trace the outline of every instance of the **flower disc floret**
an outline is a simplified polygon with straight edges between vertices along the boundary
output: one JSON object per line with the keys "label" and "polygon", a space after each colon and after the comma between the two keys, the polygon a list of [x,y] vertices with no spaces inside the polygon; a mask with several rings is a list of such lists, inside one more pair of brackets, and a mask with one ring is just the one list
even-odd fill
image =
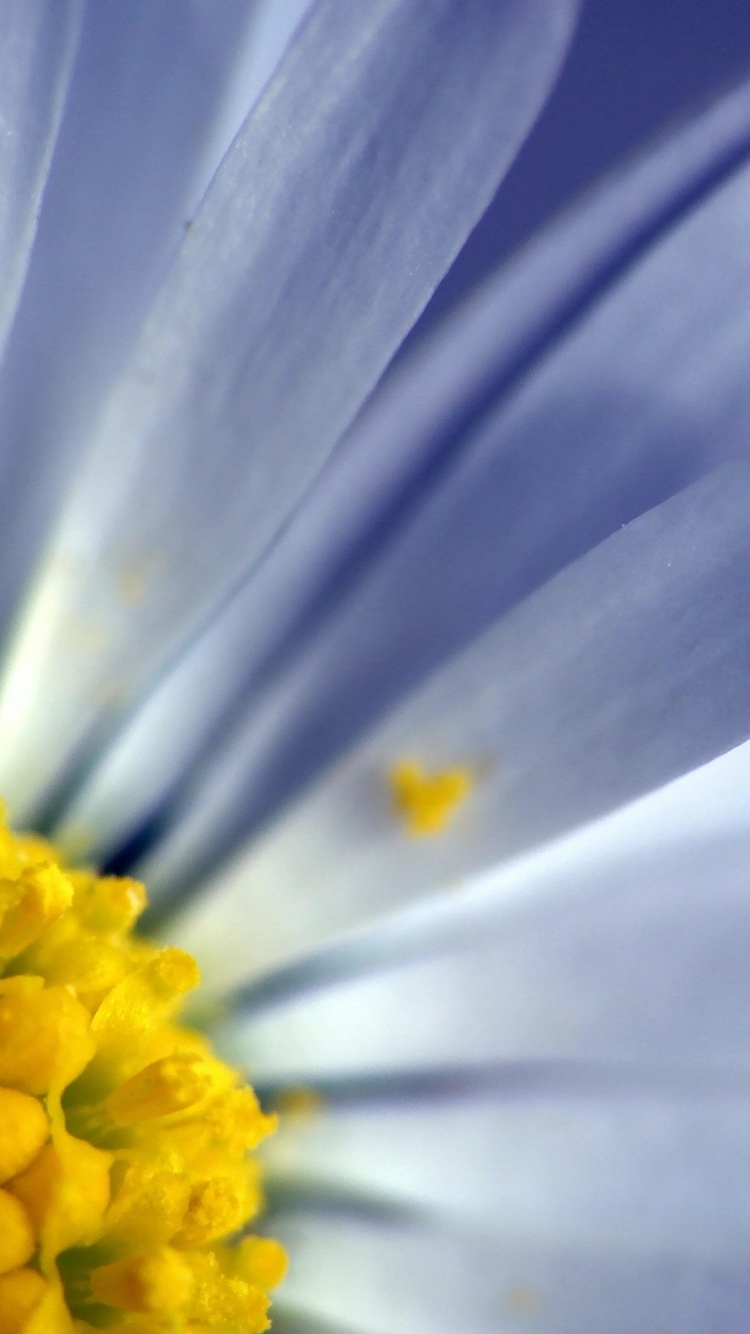
{"label": "flower disc floret", "polygon": [[257,1334],[268,1327],[269,1290],[282,1279],[286,1262],[282,1248],[269,1239],[242,1235],[263,1204],[259,1167],[249,1153],[275,1126],[236,1072],[219,1060],[204,1037],[179,1023],[179,1006],[199,979],[196,963],[182,951],[157,947],[131,935],[147,901],[140,883],[67,868],[54,848],[38,838],[16,837],[0,823],[0,1334],[83,1334],[104,1327],[134,1334]]}

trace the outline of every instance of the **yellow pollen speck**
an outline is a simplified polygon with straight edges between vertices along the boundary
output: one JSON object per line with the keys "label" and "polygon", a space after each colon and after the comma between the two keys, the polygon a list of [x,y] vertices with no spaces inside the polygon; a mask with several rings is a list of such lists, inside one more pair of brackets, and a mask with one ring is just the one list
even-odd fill
{"label": "yellow pollen speck", "polygon": [[430,836],[443,831],[460,805],[468,797],[474,782],[472,771],[466,766],[429,773],[416,761],[403,760],[393,766],[389,774],[389,783],[395,808],[404,819],[408,833],[415,837]]}
{"label": "yellow pollen speck", "polygon": [[296,1087],[282,1090],[275,1099],[275,1108],[281,1118],[298,1121],[306,1121],[315,1117],[321,1113],[325,1106],[324,1100],[319,1092],[309,1087]]}
{"label": "yellow pollen speck", "polygon": [[513,1313],[520,1315],[532,1315],[538,1310],[540,1303],[536,1293],[532,1289],[525,1287],[517,1287],[510,1290],[508,1294],[508,1306]]}
{"label": "yellow pollen speck", "polygon": [[123,561],[116,579],[116,589],[118,597],[125,605],[135,608],[141,605],[146,598],[155,579],[163,570],[165,563],[164,553],[153,551],[152,552],[137,554],[133,552]]}
{"label": "yellow pollen speck", "polygon": [[121,599],[127,606],[136,607],[143,602],[146,596],[146,577],[144,568],[131,567],[122,573],[118,582],[118,592]]}
{"label": "yellow pollen speck", "polygon": [[118,709],[126,703],[128,695],[128,688],[126,682],[116,677],[112,677],[101,682],[94,692],[94,702],[106,709]]}
{"label": "yellow pollen speck", "polygon": [[279,1243],[258,1236],[231,1243],[263,1206],[260,1170],[250,1151],[276,1128],[276,1116],[266,1115],[239,1075],[216,1057],[206,1039],[178,1022],[183,998],[200,982],[196,962],[181,950],[156,947],[130,934],[146,903],[145,890],[136,881],[69,869],[57,850],[38,837],[13,837],[0,819],[0,1334],[66,1334],[98,1328],[178,1334],[258,1334],[268,1328],[268,1290],[282,1279],[286,1261]]}

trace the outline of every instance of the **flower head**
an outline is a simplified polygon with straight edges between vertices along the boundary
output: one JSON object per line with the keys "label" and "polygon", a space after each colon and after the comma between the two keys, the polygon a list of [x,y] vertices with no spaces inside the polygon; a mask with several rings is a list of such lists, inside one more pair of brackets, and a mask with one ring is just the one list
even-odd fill
{"label": "flower head", "polygon": [[4,965],[0,988],[0,1301],[23,1312],[10,1329],[42,1328],[49,1334],[65,1334],[74,1315],[80,1330],[101,1326],[154,1332],[207,1329],[252,1334],[267,1329],[268,1290],[282,1278],[286,1260],[278,1243],[251,1235],[229,1247],[227,1239],[242,1233],[261,1208],[258,1164],[248,1155],[275,1127],[275,1119],[263,1114],[251,1089],[217,1058],[205,1038],[178,1023],[178,1009],[199,978],[194,960],[179,950],[150,946],[130,934],[146,900],[140,883],[64,868],[52,847],[37,838],[18,839],[0,830],[0,954]]}
{"label": "flower head", "polygon": [[[750,96],[740,84],[606,181],[540,235],[385,376],[395,352],[484,209],[547,97],[575,28],[576,0],[271,0],[258,14],[241,0],[12,0],[1,12],[0,424],[3,513],[0,614],[8,631],[0,692],[0,785],[24,839],[1,835],[0,974],[0,1334],[115,1328],[245,1334],[262,1326],[283,1253],[267,1236],[245,1235],[261,1200],[254,1145],[280,1120],[261,1146],[269,1230],[289,1245],[293,1268],[277,1308],[282,1330],[451,1331],[735,1328],[745,1269],[746,773],[748,731],[747,216]],[[220,1051],[251,1067],[260,1102],[176,1011],[198,975],[186,948],[200,960],[210,995],[197,1014]],[[147,880],[154,945],[132,934]]]}

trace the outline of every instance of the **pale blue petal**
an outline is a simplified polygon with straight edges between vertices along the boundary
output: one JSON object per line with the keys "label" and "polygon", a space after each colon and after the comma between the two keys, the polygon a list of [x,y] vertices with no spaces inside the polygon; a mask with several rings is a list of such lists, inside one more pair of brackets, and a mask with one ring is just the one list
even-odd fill
{"label": "pale blue petal", "polygon": [[600,1248],[663,1252],[737,1263],[750,1246],[750,1138],[747,1131],[750,1095],[723,1090],[695,1092],[614,1088],[608,1093],[552,1085],[498,1094],[438,1097],[326,1108],[306,1119],[289,1120],[266,1150],[270,1187],[277,1181],[340,1192],[453,1219],[471,1226],[532,1241],[538,1239],[583,1253]]}
{"label": "pale blue petal", "polygon": [[[227,946],[257,919],[286,959],[403,903],[413,902],[610,810],[738,744],[747,734],[750,709],[750,594],[746,574],[750,551],[749,477],[745,465],[729,465],[632,522],[516,607],[350,751],[286,817],[281,817],[187,912],[187,937],[196,943],[223,938]],[[270,701],[249,738],[259,759],[250,782],[245,751],[239,749],[237,767],[213,776],[193,814],[142,866],[151,887],[163,893],[206,867],[206,845],[238,792],[261,811],[277,772],[300,747],[317,745],[317,711],[307,727],[299,701],[319,698],[318,689],[334,666],[324,651],[317,662],[302,661],[297,675]],[[386,783],[391,765],[406,755],[432,769],[461,764],[475,766],[476,787],[442,837],[410,838],[391,805]],[[248,973],[259,962],[249,944]]]}
{"label": "pale blue petal", "polygon": [[[4,556],[0,578],[0,628],[5,629],[45,530],[58,508],[93,421],[165,273],[233,128],[239,107],[225,107],[225,86],[233,73],[240,77],[252,45],[252,0],[127,0],[98,0],[86,6],[79,48],[23,297],[0,383],[0,485]],[[63,49],[55,34],[67,5],[53,3],[54,21],[48,20],[50,42]]]}
{"label": "pale blue petal", "polygon": [[[746,1202],[750,1166],[746,1128],[750,1079],[746,1037],[750,919],[746,890],[749,827],[741,796],[747,781],[747,757],[737,753],[651,797],[591,832],[576,856],[564,849],[495,889],[494,920],[487,904],[470,943],[464,927],[444,933],[442,958],[361,981],[253,1021],[229,1049],[251,1066],[253,1079],[269,1096],[268,1075],[283,1086],[314,1088],[322,1097],[319,1112],[285,1122],[270,1156],[272,1227],[293,1248],[294,1272],[280,1294],[281,1313],[290,1304],[303,1331],[309,1314],[353,1330],[452,1329],[460,1311],[466,1330],[553,1331],[739,1329],[733,1313],[745,1301],[744,1272],[750,1214]],[[745,819],[742,838],[679,847],[674,841],[693,813],[697,828]],[[646,857],[627,850],[640,837],[670,840]]]}
{"label": "pale blue petal", "polygon": [[224,13],[218,12],[216,6],[207,6],[203,0],[201,13],[212,20],[215,28],[220,17],[227,29],[227,46],[231,47],[231,22],[235,25],[238,39],[233,59],[227,68],[227,76],[217,101],[217,113],[208,127],[209,133],[202,138],[201,155],[192,185],[191,216],[208,186],[221,160],[273,74],[295,32],[315,0],[222,0]]}
{"label": "pale blue petal", "polygon": [[[248,1023],[268,1009],[293,1004],[296,997],[424,959],[437,958],[493,939],[518,904],[550,901],[588,886],[598,889],[622,866],[648,855],[655,867],[668,863],[661,850],[698,840],[706,845],[725,840],[731,846],[748,834],[746,791],[750,782],[750,742],[592,823],[508,863],[498,865],[363,926],[305,949],[306,934],[314,941],[315,900],[306,899],[300,886],[284,889],[290,896],[288,912],[284,900],[268,895],[262,914],[240,900],[225,909],[229,914],[227,929],[218,918],[193,943],[204,967],[204,984],[231,1012],[229,1033],[242,1042],[250,1030]],[[185,930],[185,920],[169,923],[172,934]],[[296,933],[297,952],[285,944],[289,933]]]}
{"label": "pale blue petal", "polygon": [[[109,851],[158,811],[182,774],[229,730],[232,740],[244,725],[238,702],[257,689],[259,671],[335,580],[363,552],[371,565],[390,510],[418,516],[360,593],[371,617],[366,635],[332,632],[333,681],[350,659],[353,679],[365,671],[368,684],[335,701],[336,725],[314,749],[304,742],[308,773],[350,735],[412,680],[560,565],[687,480],[721,449],[724,436],[740,437],[748,407],[745,367],[748,265],[744,226],[747,175],[740,174],[669,237],[669,225],[748,150],[750,91],[742,88],[603,189],[535,244],[517,265],[497,279],[375,401],[261,568],[152,697],[92,778],[68,818],[90,832],[96,852]],[[251,826],[258,812],[230,798],[214,831],[222,847]],[[514,385],[567,332],[570,336],[507,409],[503,402]],[[665,228],[668,236],[608,297],[608,288]],[[274,787],[274,800],[302,776],[299,764]],[[418,501],[442,466],[443,480],[419,514]],[[498,420],[484,421],[482,408],[500,397]],[[604,298],[577,333],[574,326],[596,298]]]}
{"label": "pale blue petal", "polygon": [[[707,845],[723,840],[732,845],[747,835],[748,821],[745,793],[750,782],[750,742],[592,823],[506,864],[500,864],[424,899],[306,951],[303,944],[296,954],[284,947],[284,934],[295,929],[297,915],[310,919],[315,908],[302,899],[292,903],[292,911],[259,916],[232,917],[229,930],[209,930],[197,944],[207,987],[230,1011],[228,1034],[243,1042],[258,1015],[277,1006],[289,1007],[296,999],[343,982],[474,947],[496,937],[518,904],[552,901],[586,887],[600,888],[621,867],[648,856],[655,868],[669,861],[669,849],[696,839]],[[185,929],[178,917],[171,930]]]}
{"label": "pale blue petal", "polygon": [[637,1240],[629,1246],[612,1246],[598,1240],[585,1248],[543,1234],[530,1239],[506,1233],[494,1237],[413,1218],[367,1216],[363,1208],[337,1206],[335,1199],[318,1210],[303,1204],[273,1218],[273,1226],[294,1256],[291,1272],[274,1305],[274,1330],[279,1334],[457,1334],[596,1334],[738,1334],[745,1329],[750,1290],[745,1258],[686,1253],[675,1247],[650,1249]]}
{"label": "pale blue petal", "polygon": [[37,218],[57,137],[81,26],[82,0],[5,0],[0,15],[0,269],[3,275],[0,293],[0,352],[3,348],[17,307],[36,230]]}
{"label": "pale blue petal", "polygon": [[[466,888],[442,903],[421,933],[415,920],[402,922],[401,936],[376,930],[348,943],[353,977],[336,979],[331,954],[327,979],[319,955],[317,979],[309,960],[307,978],[321,990],[276,998],[276,1006],[257,1008],[265,992],[260,984],[238,997],[237,1010],[217,1031],[238,1064],[251,1066],[255,1083],[321,1086],[326,1081],[388,1078],[397,1072],[465,1075],[469,1086],[514,1073],[518,1064],[548,1061],[563,1074],[576,1063],[607,1061],[628,1071],[709,1071],[717,1066],[748,1070],[747,1016],[750,1011],[750,905],[747,894],[747,868],[750,861],[750,818],[743,834],[707,839],[692,838],[646,851],[638,846],[639,822],[630,820],[633,847],[586,857],[563,846],[539,865],[510,868],[480,892]],[[207,969],[209,982],[218,982],[217,964]],[[339,945],[343,973],[347,946]],[[273,975],[265,980],[268,999]]]}
{"label": "pale blue petal", "polygon": [[[24,811],[96,729],[100,731],[264,552],[364,399],[489,200],[550,88],[570,33],[574,0],[461,0],[379,0],[353,4],[320,0],[212,183],[108,410],[42,574],[11,665],[3,712],[2,784],[16,810]],[[89,632],[75,640],[75,627],[83,620]]]}

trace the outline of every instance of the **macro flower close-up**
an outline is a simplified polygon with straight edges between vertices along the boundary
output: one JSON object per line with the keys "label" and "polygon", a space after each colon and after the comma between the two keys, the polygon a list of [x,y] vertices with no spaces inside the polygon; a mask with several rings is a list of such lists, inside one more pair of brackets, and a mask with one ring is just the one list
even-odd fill
{"label": "macro flower close-up", "polygon": [[0,8],[0,471],[0,1334],[334,1334],[743,1334],[750,1302],[750,893],[750,373],[750,14],[740,0],[6,0]]}

